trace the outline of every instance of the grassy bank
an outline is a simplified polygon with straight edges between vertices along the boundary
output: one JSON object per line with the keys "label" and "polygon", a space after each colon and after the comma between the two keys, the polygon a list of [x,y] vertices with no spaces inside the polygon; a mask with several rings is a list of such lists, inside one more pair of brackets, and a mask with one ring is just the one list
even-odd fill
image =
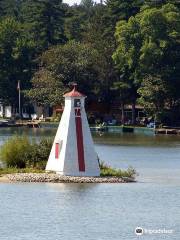
{"label": "grassy bank", "polygon": [[[119,178],[123,177],[132,178],[134,179],[136,175],[136,171],[132,168],[131,167],[126,170],[116,169],[113,168],[103,163],[101,163],[100,166],[100,176],[103,177],[119,177]],[[45,170],[42,170],[34,168],[1,168],[0,171],[0,176],[6,175],[7,174],[24,173],[45,173]]]}
{"label": "grassy bank", "polygon": [[45,173],[45,171],[43,170],[32,168],[21,168],[23,169],[19,168],[0,168],[0,176],[2,176],[8,174],[23,173]]}
{"label": "grassy bank", "polygon": [[131,167],[130,167],[126,170],[117,169],[113,168],[112,167],[107,165],[103,162],[101,163],[100,164],[100,176],[105,177],[122,177],[135,178],[135,177],[137,174],[135,169]]}

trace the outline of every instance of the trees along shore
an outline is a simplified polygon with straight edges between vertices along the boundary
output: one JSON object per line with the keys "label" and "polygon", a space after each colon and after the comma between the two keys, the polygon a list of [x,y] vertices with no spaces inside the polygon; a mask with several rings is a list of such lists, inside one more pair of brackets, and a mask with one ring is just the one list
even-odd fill
{"label": "trees along shore", "polygon": [[60,0],[25,0],[21,1],[11,0],[1,0],[0,6],[0,100],[3,105],[9,104],[16,109],[18,105],[18,91],[16,91],[18,81],[21,81],[22,95],[22,106],[35,103],[41,106],[54,106],[61,103],[63,93],[67,90],[69,82],[77,82],[80,90],[87,94],[89,102],[105,103],[109,112],[115,102],[119,102],[122,112],[121,120],[123,123],[124,105],[132,105],[132,116],[131,123],[135,125],[136,119],[135,105],[139,104],[144,108],[147,115],[155,118],[159,121],[165,121],[173,125],[178,124],[180,116],[180,94],[179,90],[180,84],[180,4],[176,1],[169,1],[133,0],[129,1],[119,0],[108,0],[104,3],[95,3],[91,0],[84,0],[78,5],[69,6]]}

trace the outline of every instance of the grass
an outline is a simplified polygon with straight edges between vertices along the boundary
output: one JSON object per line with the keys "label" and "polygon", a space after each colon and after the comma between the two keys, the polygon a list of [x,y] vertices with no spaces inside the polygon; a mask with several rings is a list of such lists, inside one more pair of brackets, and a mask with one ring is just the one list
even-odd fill
{"label": "grass", "polygon": [[134,179],[137,174],[135,169],[131,167],[130,167],[126,170],[116,169],[111,167],[107,165],[103,162],[101,162],[100,165],[100,176],[105,177],[125,177],[132,178]]}
{"label": "grass", "polygon": [[7,174],[22,173],[43,173],[46,171],[42,170],[33,168],[0,168],[0,176],[3,175]]}
{"label": "grass", "polygon": [[[135,177],[137,174],[134,168],[130,167],[127,170],[115,169],[107,165],[103,162],[101,162],[100,165],[100,176],[103,177],[111,177],[130,178],[135,179]],[[7,174],[24,173],[45,173],[45,170],[43,170],[35,168],[15,168],[8,167],[10,168],[0,168],[0,176]]]}

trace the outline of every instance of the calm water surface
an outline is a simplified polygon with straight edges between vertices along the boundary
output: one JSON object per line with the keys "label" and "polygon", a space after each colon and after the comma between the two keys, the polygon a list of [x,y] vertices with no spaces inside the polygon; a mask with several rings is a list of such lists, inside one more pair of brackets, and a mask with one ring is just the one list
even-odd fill
{"label": "calm water surface", "polygon": [[[124,184],[31,184],[27,183],[11,184],[0,184],[0,239],[5,240],[54,240],[58,239],[69,240],[107,240],[154,239],[180,239],[180,137],[176,136],[162,136],[126,134],[106,134],[102,136],[94,135],[96,150],[101,160],[115,167],[124,168],[131,166],[135,167],[139,174],[138,179],[138,183]],[[54,136],[56,129],[0,129],[0,145],[13,134],[26,134],[34,138]],[[173,230],[173,234],[145,234],[142,236],[135,236],[134,229],[138,226],[148,229],[162,229]]]}

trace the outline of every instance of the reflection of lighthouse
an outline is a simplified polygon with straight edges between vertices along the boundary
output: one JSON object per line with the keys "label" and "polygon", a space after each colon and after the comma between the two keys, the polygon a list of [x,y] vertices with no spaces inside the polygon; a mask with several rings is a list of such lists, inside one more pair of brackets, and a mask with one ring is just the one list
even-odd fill
{"label": "reflection of lighthouse", "polygon": [[47,171],[55,171],[60,174],[64,175],[77,176],[99,176],[100,174],[99,164],[97,156],[95,152],[93,143],[87,119],[84,107],[85,96],[76,90],[75,86],[72,91],[64,95],[65,99],[65,107],[55,138],[48,161],[46,168]]}

